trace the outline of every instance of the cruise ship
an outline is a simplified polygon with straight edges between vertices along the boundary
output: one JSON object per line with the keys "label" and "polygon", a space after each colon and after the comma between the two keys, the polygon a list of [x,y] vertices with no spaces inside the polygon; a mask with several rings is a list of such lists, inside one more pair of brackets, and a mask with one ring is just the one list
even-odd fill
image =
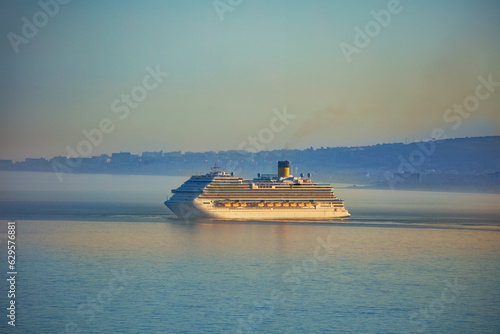
{"label": "cruise ship", "polygon": [[289,174],[290,166],[290,161],[278,161],[278,175],[257,173],[258,177],[251,180],[245,180],[215,167],[208,173],[204,175],[194,175],[178,188],[172,190],[172,196],[164,203],[172,212],[179,217],[187,219],[206,218],[246,220],[252,219],[265,220],[271,220],[292,219],[296,220],[307,219],[322,219],[345,218],[350,216],[342,201],[335,196],[333,189],[329,184],[321,184],[312,181],[310,172],[305,176],[295,177]]}

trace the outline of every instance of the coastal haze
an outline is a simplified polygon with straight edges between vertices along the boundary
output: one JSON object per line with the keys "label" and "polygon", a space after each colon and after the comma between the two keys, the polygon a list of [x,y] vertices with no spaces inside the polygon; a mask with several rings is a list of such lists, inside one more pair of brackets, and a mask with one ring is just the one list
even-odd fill
{"label": "coastal haze", "polygon": [[[0,259],[0,278],[7,279],[0,300],[3,311],[0,333],[480,333],[498,333],[500,326],[500,73],[500,6],[498,1],[350,1],[220,0],[198,1],[89,1],[45,0],[0,3],[0,86]],[[277,161],[290,161],[290,175],[305,175],[334,191],[351,215],[348,219],[235,220],[195,219],[188,215],[175,216],[163,203],[193,174],[204,175],[215,165],[239,178],[252,179],[262,172],[270,180],[278,174]]]}

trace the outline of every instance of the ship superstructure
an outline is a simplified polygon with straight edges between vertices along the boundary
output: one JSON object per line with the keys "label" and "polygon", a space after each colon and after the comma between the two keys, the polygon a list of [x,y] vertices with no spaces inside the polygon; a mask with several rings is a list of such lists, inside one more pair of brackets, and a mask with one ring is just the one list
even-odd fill
{"label": "ship superstructure", "polygon": [[278,161],[278,175],[260,174],[252,180],[246,180],[236,177],[233,173],[229,173],[213,168],[210,173],[203,175],[194,175],[178,188],[172,190],[173,196],[164,203],[173,213],[180,217],[187,218],[251,219],[318,219],[343,218],[351,216],[344,207],[343,201],[337,198],[329,184],[320,184],[312,181],[310,175],[297,177],[289,176],[290,161]]}

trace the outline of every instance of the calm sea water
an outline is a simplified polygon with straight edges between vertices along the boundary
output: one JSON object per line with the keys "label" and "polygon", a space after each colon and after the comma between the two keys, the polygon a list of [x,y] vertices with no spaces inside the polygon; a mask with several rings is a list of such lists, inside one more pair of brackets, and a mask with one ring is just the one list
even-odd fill
{"label": "calm sea water", "polygon": [[61,184],[52,173],[0,172],[0,250],[2,276],[7,277],[7,220],[17,220],[16,328],[7,325],[8,284],[4,283],[0,299],[4,312],[0,332],[39,333],[500,333],[500,199],[499,195],[342,189],[335,190],[353,216],[349,219],[322,224],[314,223],[186,221],[174,218],[163,204],[166,194],[186,179],[181,177],[151,176],[65,175]]}

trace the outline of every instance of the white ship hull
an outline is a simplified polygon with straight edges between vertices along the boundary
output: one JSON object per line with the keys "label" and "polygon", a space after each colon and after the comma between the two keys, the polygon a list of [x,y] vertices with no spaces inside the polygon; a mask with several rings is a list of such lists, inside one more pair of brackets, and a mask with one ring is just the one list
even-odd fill
{"label": "white ship hull", "polygon": [[296,220],[319,219],[323,220],[330,219],[346,218],[350,216],[347,210],[343,208],[321,207],[317,206],[305,207],[286,207],[280,206],[252,208],[240,207],[216,207],[211,204],[204,204],[200,201],[186,202],[174,202],[168,201],[164,203],[174,214],[185,219],[197,219],[202,218],[223,219],[246,220],[250,219],[261,220],[289,220],[291,219]]}

